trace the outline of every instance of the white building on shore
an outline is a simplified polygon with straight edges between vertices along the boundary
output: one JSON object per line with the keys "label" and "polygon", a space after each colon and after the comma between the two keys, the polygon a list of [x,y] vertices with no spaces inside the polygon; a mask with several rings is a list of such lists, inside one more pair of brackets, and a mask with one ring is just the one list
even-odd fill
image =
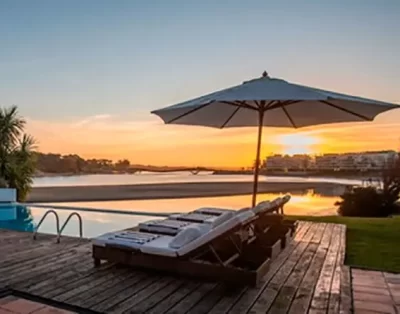
{"label": "white building on shore", "polygon": [[312,157],[308,155],[304,154],[297,154],[292,156],[288,155],[281,155],[277,154],[279,155],[275,155],[267,157],[265,161],[266,169],[274,171],[286,171],[290,170],[295,171],[300,171],[309,169],[313,167],[314,162]]}
{"label": "white building on shore", "polygon": [[290,170],[294,171],[305,170],[336,171],[370,171],[383,169],[390,159],[396,158],[397,154],[395,151],[379,151],[377,152],[365,152],[355,153],[333,154],[325,154],[317,156],[314,158],[308,155],[295,155],[291,156],[287,155],[273,155],[266,158],[265,165],[268,170],[277,171],[286,171]]}

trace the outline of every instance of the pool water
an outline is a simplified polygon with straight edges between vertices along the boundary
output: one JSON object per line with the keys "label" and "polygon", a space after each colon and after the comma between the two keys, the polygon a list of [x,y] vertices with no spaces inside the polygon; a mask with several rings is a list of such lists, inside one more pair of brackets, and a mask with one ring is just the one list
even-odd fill
{"label": "pool water", "polygon": [[[238,196],[203,198],[189,198],[179,199],[157,200],[116,201],[104,202],[66,203],[51,204],[59,205],[124,211],[128,214],[119,214],[95,212],[87,212],[77,209],[83,220],[83,236],[89,238],[97,236],[107,232],[119,230],[135,226],[139,223],[152,219],[159,219],[159,217],[130,215],[128,211],[141,211],[159,213],[188,212],[200,207],[206,206],[238,209],[249,206],[251,199],[250,195]],[[339,199],[330,193],[326,196],[310,191],[291,194],[291,199],[285,207],[285,214],[294,215],[336,215],[336,210],[334,203]],[[34,232],[37,224],[48,209],[22,205],[9,206],[1,205],[0,210],[0,228],[22,231]],[[38,232],[56,234],[55,217],[49,215],[44,221]],[[63,232],[63,235],[75,236],[79,235],[79,226],[77,218],[73,217]],[[60,228],[73,210],[56,210],[60,219]],[[283,194],[274,194],[259,194],[258,200],[273,199]]]}

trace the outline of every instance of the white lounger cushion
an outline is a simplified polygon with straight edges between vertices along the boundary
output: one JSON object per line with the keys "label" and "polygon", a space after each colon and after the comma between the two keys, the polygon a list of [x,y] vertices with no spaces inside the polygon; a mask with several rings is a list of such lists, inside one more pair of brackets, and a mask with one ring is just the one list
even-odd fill
{"label": "white lounger cushion", "polygon": [[182,256],[196,249],[247,220],[255,216],[251,209],[237,214],[230,219],[213,228],[211,224],[192,224],[177,234],[175,237],[171,236],[140,232],[128,231],[109,233],[93,239],[93,244],[98,246],[115,245],[123,246],[134,249],[139,249],[142,253],[150,254],[174,257],[175,256]]}
{"label": "white lounger cushion", "polygon": [[182,214],[172,215],[170,217],[171,219],[175,219],[181,221],[193,222],[198,223],[206,223],[211,224],[213,228],[232,218],[235,214],[235,212],[233,211],[228,211],[218,216],[214,215],[210,215],[199,213],[194,212],[186,214]]}
{"label": "white lounger cushion", "polygon": [[234,212],[228,211],[230,212],[226,212],[217,217],[212,223],[212,228],[214,228],[218,226],[226,221],[227,221],[235,216],[235,212]]}
{"label": "white lounger cushion", "polygon": [[192,224],[187,228],[183,230],[173,237],[168,236],[164,237],[160,237],[152,241],[146,243],[140,248],[141,252],[148,254],[167,256],[176,256],[179,254],[177,252],[181,247],[186,246],[190,243],[194,241],[210,230],[210,226],[205,224]]}
{"label": "white lounger cushion", "polygon": [[191,222],[182,221],[171,219],[159,219],[155,220],[151,220],[143,223],[139,223],[139,229],[140,231],[144,231],[156,233],[165,233],[171,235],[176,235],[176,234],[192,224]]}
{"label": "white lounger cushion", "polygon": [[170,215],[169,218],[178,220],[183,221],[188,221],[198,223],[209,223],[215,220],[216,216],[212,215],[209,215],[200,213],[190,212],[191,213],[177,214]]}
{"label": "white lounger cushion", "polygon": [[180,257],[192,251],[224,233],[229,230],[244,222],[250,218],[254,217],[254,213],[250,210],[234,216],[230,219],[217,226],[212,229],[207,233],[193,241],[182,247],[177,252]]}
{"label": "white lounger cushion", "polygon": [[170,256],[182,256],[196,249],[227,231],[233,228],[251,218],[254,217],[254,213],[250,210],[249,210],[236,215],[235,215],[230,219],[213,228],[211,224],[193,224],[189,227],[182,230],[179,234],[174,237],[166,236],[162,236],[150,242],[148,242],[141,247],[141,251],[144,253],[157,255]]}
{"label": "white lounger cushion", "polygon": [[179,249],[188,244],[207,233],[211,230],[211,226],[206,224],[193,224],[176,235],[169,245],[170,248]]}
{"label": "white lounger cushion", "polygon": [[219,208],[213,207],[205,207],[197,209],[193,212],[198,213],[210,215],[216,215],[218,216],[227,212],[233,212],[236,210],[230,209]]}
{"label": "white lounger cushion", "polygon": [[108,233],[103,235],[92,240],[93,244],[99,246],[114,245],[122,246],[134,249],[139,249],[146,243],[148,243],[160,238],[161,237],[167,237],[172,239],[172,237],[140,232],[128,231],[120,231],[122,232]]}
{"label": "white lounger cushion", "polygon": [[221,208],[207,207],[203,207],[205,208],[200,208],[195,210],[195,211],[193,212],[198,213],[213,215],[219,215],[223,214],[227,212],[231,212],[235,214],[252,209],[249,207],[245,207],[238,210]]}

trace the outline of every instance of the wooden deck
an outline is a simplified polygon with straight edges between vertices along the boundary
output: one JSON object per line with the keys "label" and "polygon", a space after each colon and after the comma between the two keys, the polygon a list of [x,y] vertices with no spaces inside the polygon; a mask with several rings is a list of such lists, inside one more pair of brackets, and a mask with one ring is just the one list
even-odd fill
{"label": "wooden deck", "polygon": [[233,287],[222,283],[197,281],[186,278],[181,278],[109,264],[105,264],[95,270],[93,266],[90,241],[63,237],[60,244],[55,244],[55,237],[47,235],[38,235],[38,240],[34,241],[31,234],[0,230],[0,288],[8,288],[25,293],[102,313],[275,313],[351,313],[351,297],[350,274],[349,268],[343,265],[345,250],[345,226],[332,224],[301,222],[294,239],[290,244],[273,262],[270,270],[257,287]]}

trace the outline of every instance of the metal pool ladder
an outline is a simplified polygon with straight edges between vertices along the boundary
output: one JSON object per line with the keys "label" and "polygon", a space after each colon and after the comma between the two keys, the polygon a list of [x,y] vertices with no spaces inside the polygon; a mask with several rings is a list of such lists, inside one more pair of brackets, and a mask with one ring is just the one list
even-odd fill
{"label": "metal pool ladder", "polygon": [[83,223],[82,218],[80,214],[76,212],[72,212],[67,218],[66,220],[59,231],[59,235],[60,237],[62,233],[68,223],[73,216],[76,216],[78,218],[79,224],[79,234],[81,239],[83,236]]}
{"label": "metal pool ladder", "polygon": [[75,212],[74,212],[69,215],[64,223],[60,229],[59,217],[56,211],[54,210],[48,210],[43,216],[39,222],[37,226],[33,235],[33,239],[36,240],[38,231],[41,225],[45,219],[49,214],[54,214],[56,221],[57,241],[57,243],[60,243],[61,234],[70,220],[73,216],[77,216],[79,223],[79,234],[81,239],[83,236],[83,223],[82,218],[79,213]]}

